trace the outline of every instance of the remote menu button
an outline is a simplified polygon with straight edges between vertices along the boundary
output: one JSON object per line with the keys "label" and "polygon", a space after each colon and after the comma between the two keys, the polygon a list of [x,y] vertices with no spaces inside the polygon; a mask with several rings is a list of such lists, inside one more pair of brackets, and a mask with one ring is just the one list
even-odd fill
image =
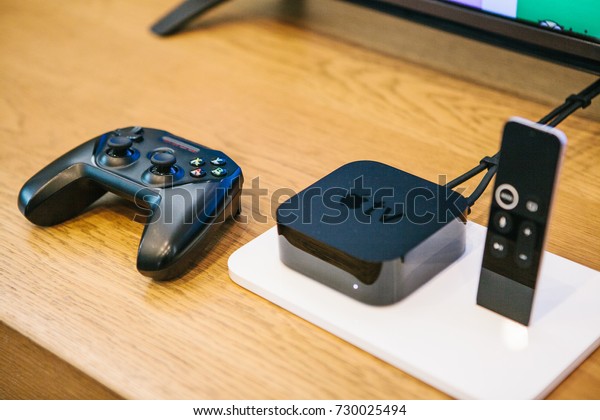
{"label": "remote menu button", "polygon": [[506,210],[510,210],[514,209],[517,205],[519,201],[519,195],[516,189],[512,185],[508,184],[503,184],[498,186],[495,192],[495,199],[498,205],[502,208]]}

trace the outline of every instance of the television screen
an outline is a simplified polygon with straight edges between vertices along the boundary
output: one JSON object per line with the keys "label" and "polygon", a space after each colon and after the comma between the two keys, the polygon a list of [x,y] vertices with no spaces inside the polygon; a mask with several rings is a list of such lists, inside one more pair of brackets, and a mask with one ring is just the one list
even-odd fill
{"label": "television screen", "polygon": [[429,25],[515,50],[523,52],[600,75],[600,0],[348,0],[355,3],[366,5]]}
{"label": "television screen", "polygon": [[551,30],[561,32],[567,35],[588,38],[596,42],[600,42],[600,2],[596,0],[577,0],[573,1],[561,0],[446,0],[452,3],[456,3],[489,13],[494,14]]}

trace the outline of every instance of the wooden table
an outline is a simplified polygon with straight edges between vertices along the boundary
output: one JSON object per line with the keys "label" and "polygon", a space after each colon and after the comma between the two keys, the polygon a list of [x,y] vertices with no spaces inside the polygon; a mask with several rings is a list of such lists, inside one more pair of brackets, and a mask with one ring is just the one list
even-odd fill
{"label": "wooden table", "polygon": [[[583,88],[593,77],[572,71],[557,79],[538,61],[539,74],[525,72],[510,78],[511,63],[479,62],[480,68],[501,68],[508,87],[503,89],[380,50],[353,42],[352,22],[339,16],[392,20],[339,2],[236,1],[214,11],[181,35],[161,40],[148,32],[149,25],[177,1],[142,0],[126,1],[93,0],[64,2],[3,0],[0,4],[0,131],[4,148],[0,158],[0,240],[0,398],[96,398],[373,399],[448,398],[435,389],[234,284],[228,277],[227,260],[231,253],[274,225],[274,193],[283,187],[298,191],[346,162],[362,159],[378,160],[434,181],[460,174],[497,149],[502,125],[513,114],[537,120],[574,89]],[[114,196],[103,199],[85,214],[59,226],[44,229],[32,225],[17,211],[17,193],[24,182],[47,163],[88,139],[114,128],[132,125],[155,126],[226,152],[243,167],[248,191],[242,205],[247,221],[227,224],[219,242],[196,268],[179,280],[156,284],[135,270],[136,251],[143,225],[131,221],[136,208]],[[595,269],[600,269],[600,171],[600,122],[577,115],[560,125],[570,139],[549,238],[548,250]],[[600,351],[594,353],[549,396],[553,398],[600,398]],[[513,95],[509,86],[534,85],[544,78],[557,94],[556,98],[540,99],[532,94]],[[486,225],[489,190],[470,215],[473,221]],[[321,29],[312,26],[311,7],[328,7],[332,15],[318,13]],[[419,39],[420,29],[412,29],[413,42],[435,51],[429,41]],[[373,40],[387,30],[395,38],[394,28],[373,24]]]}

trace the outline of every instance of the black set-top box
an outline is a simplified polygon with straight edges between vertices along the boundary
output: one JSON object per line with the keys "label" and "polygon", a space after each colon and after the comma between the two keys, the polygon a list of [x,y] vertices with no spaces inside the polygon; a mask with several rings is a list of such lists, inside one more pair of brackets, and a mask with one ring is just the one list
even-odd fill
{"label": "black set-top box", "polygon": [[374,305],[388,305],[399,301],[413,292],[461,256],[465,249],[467,201],[462,195],[445,187],[381,163],[370,161],[358,161],[344,165],[280,205],[277,211],[280,257],[283,263],[295,270],[360,301]]}

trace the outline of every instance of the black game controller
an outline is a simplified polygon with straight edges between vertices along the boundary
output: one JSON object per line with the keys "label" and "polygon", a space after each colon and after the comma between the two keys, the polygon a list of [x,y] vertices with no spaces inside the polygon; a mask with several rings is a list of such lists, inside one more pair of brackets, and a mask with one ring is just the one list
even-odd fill
{"label": "black game controller", "polygon": [[141,273],[157,280],[165,280],[181,275],[206,247],[217,227],[228,215],[235,216],[240,212],[240,198],[243,181],[241,168],[222,152],[210,149],[161,130],[138,127],[131,127],[108,132],[88,141],[54,161],[26,182],[19,194],[19,209],[32,223],[43,226],[51,226],[75,217],[108,191],[130,200],[146,210],[146,225],[139,245],[137,267]]}

